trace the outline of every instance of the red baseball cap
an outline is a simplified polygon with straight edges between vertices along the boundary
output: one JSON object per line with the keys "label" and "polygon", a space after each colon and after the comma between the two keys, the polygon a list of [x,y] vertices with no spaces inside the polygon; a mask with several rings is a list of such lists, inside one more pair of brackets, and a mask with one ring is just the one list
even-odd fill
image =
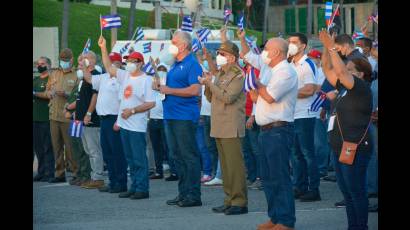
{"label": "red baseball cap", "polygon": [[128,58],[134,59],[138,59],[143,62],[144,62],[144,58],[142,54],[138,52],[135,51],[133,52],[127,56],[124,56],[124,59],[130,59]]}
{"label": "red baseball cap", "polygon": [[111,62],[116,62],[114,61],[122,62],[122,58],[120,54],[115,52],[111,52],[109,55],[109,58]]}
{"label": "red baseball cap", "polygon": [[306,55],[313,58],[321,58],[322,53],[318,50],[313,49]]}

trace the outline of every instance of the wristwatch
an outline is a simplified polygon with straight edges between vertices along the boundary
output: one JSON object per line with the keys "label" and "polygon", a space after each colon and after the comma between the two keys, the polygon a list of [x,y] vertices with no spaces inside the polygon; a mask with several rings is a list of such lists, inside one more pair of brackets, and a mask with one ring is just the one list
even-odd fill
{"label": "wristwatch", "polygon": [[132,115],[133,114],[137,113],[136,112],[134,108],[131,110]]}
{"label": "wristwatch", "polygon": [[334,48],[330,48],[329,51],[337,51],[336,47],[332,47]]}
{"label": "wristwatch", "polygon": [[92,113],[91,112],[87,112],[86,115],[88,116],[92,116]]}

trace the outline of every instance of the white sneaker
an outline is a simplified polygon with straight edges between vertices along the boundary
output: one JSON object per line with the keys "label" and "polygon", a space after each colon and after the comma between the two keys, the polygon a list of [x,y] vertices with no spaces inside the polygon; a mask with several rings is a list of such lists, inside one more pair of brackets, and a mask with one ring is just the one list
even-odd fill
{"label": "white sneaker", "polygon": [[221,185],[223,184],[223,180],[220,179],[215,177],[215,178],[210,181],[204,183],[205,186],[212,186]]}
{"label": "white sneaker", "polygon": [[169,165],[167,164],[163,164],[163,171],[166,171],[170,169]]}

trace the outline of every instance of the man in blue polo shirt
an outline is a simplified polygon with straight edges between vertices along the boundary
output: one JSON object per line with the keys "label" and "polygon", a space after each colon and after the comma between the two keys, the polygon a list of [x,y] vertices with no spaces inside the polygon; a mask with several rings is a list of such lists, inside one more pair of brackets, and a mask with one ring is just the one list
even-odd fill
{"label": "man in blue polo shirt", "polygon": [[183,207],[202,206],[201,200],[200,185],[201,172],[200,157],[195,137],[196,129],[196,122],[198,121],[200,113],[198,102],[201,88],[198,80],[198,76],[202,76],[202,70],[196,59],[191,52],[192,37],[186,32],[177,31],[172,38],[168,58],[162,58],[172,67],[167,75],[166,85],[160,85],[160,92],[166,95],[163,105],[163,112],[165,123],[165,132],[168,145],[170,152],[170,157],[174,159],[175,165],[179,179],[178,188],[179,195],[174,199],[166,201],[168,205],[176,205]]}

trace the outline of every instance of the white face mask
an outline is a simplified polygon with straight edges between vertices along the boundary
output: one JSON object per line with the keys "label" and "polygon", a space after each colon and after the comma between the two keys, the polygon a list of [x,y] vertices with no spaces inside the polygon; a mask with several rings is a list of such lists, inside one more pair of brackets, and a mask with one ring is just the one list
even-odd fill
{"label": "white face mask", "polygon": [[178,47],[173,44],[171,44],[168,49],[168,52],[174,56],[175,57],[178,55],[179,51]]}
{"label": "white face mask", "polygon": [[290,56],[293,56],[297,54],[298,52],[298,48],[295,44],[291,43],[290,43],[288,47],[288,55],[287,53],[288,57]]}
{"label": "white face mask", "polygon": [[135,63],[129,63],[131,62],[127,63],[125,70],[129,72],[130,73],[132,73],[136,71],[137,69],[137,67]]}
{"label": "white face mask", "polygon": [[173,54],[165,52],[165,53],[161,55],[159,59],[160,59],[160,61],[165,63],[166,65],[170,66],[174,64],[175,60],[175,56]]}
{"label": "white face mask", "polygon": [[84,63],[85,67],[87,67],[91,64],[90,63],[88,59],[84,59]]}
{"label": "white face mask", "polygon": [[271,60],[272,59],[268,57],[269,52],[265,50],[263,50],[261,54],[261,57],[264,63],[268,65],[270,64]]}
{"label": "white face mask", "polygon": [[79,80],[82,80],[84,75],[82,70],[80,69],[79,69],[76,71],[77,77]]}
{"label": "white face mask", "polygon": [[221,55],[217,55],[216,60],[216,62],[218,66],[222,66],[227,64],[227,58]]}
{"label": "white face mask", "polygon": [[161,78],[165,78],[167,74],[168,73],[163,71],[159,71],[157,72],[159,77]]}

